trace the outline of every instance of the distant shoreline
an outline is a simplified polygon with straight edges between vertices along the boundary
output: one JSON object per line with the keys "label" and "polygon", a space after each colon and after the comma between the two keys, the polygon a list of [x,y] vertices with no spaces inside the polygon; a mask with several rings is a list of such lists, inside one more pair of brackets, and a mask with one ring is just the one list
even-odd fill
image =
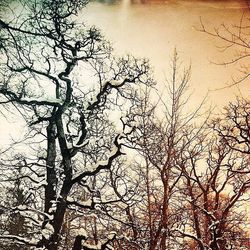
{"label": "distant shoreline", "polygon": [[[98,2],[108,4],[117,4],[121,3],[125,1],[128,3],[135,4],[179,4],[184,4],[190,6],[191,6],[193,3],[194,7],[199,7],[194,5],[199,5],[204,5],[208,7],[209,8],[216,8],[225,9],[223,8],[230,9],[249,9],[250,11],[250,0],[90,0],[90,2]],[[222,4],[225,4],[225,6],[221,7]],[[217,6],[220,5],[220,7]]]}
{"label": "distant shoreline", "polygon": [[[220,4],[226,3],[224,7],[219,7],[220,8],[235,9],[248,9],[248,7],[250,11],[250,2],[247,0],[131,0],[131,3],[136,4],[161,4],[182,4],[180,3],[191,5],[196,3],[205,4],[208,6],[206,7],[214,8],[218,8],[217,3]],[[121,0],[116,1],[119,2],[123,0]],[[229,5],[232,4],[232,6]]]}

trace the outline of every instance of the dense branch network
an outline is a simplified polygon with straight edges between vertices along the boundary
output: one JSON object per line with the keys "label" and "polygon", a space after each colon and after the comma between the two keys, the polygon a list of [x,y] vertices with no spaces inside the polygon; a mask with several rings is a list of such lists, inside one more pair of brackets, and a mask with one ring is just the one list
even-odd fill
{"label": "dense branch network", "polygon": [[[10,177],[11,173],[7,169],[6,174],[10,182],[17,180],[21,182],[21,187],[27,195],[34,194],[32,203],[25,206],[19,205],[12,209],[32,225],[24,235],[12,235],[2,231],[0,237],[5,240],[11,239],[18,243],[49,249],[57,250],[62,240],[61,234],[68,209],[73,206],[80,210],[94,210],[98,204],[103,204],[93,200],[90,183],[100,174],[111,168],[117,158],[123,154],[121,150],[123,138],[127,135],[123,132],[116,132],[114,126],[108,120],[110,107],[120,108],[122,98],[127,106],[133,105],[132,95],[138,84],[150,85],[152,81],[148,64],[146,60],[138,60],[131,57],[117,60],[111,56],[111,48],[96,28],[88,28],[82,24],[77,23],[77,14],[81,8],[85,6],[86,1],[20,1],[16,10],[12,12],[13,19],[0,19],[1,33],[1,63],[0,102],[7,111],[13,108],[20,112],[27,123],[30,133],[36,135],[31,141],[43,141],[37,145],[27,139],[23,141],[35,151],[29,159],[25,155],[12,162],[14,171],[19,171],[18,177]],[[105,249],[114,237],[99,245],[89,245],[81,235],[77,235],[71,249]],[[71,194],[81,187],[88,196],[83,199],[78,195],[72,200]],[[30,231],[38,231],[32,238]],[[41,149],[41,156],[35,158]],[[100,128],[95,130],[96,122]],[[1,165],[7,166],[4,160]],[[88,78],[81,79],[86,74]],[[92,78],[98,74],[98,78]]]}

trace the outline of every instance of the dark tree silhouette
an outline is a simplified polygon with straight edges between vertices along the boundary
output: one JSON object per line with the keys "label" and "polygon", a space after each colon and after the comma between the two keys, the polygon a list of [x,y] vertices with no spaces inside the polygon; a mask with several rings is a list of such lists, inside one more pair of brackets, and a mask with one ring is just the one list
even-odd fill
{"label": "dark tree silhouette", "polygon": [[[123,130],[126,126],[126,122],[119,126],[123,128],[118,131],[111,121],[112,111],[121,112],[122,108],[128,108],[136,102],[135,98],[137,85],[142,84],[151,85],[152,81],[147,60],[138,60],[129,56],[125,58],[115,59],[111,54],[112,49],[95,27],[88,28],[82,23],[78,23],[77,14],[87,3],[83,0],[47,0],[17,1],[8,7],[0,20],[0,51],[1,55],[0,76],[0,102],[3,115],[19,114],[26,123],[26,136],[19,144],[27,148],[17,155],[14,146],[11,153],[5,150],[5,158],[0,162],[5,171],[5,181],[20,181],[21,188],[25,188],[25,194],[31,196],[36,200],[33,204],[13,206],[7,208],[21,214],[29,224],[29,229],[25,236],[12,233],[5,230],[1,231],[0,238],[5,241],[12,241],[35,248],[54,250],[59,249],[62,238],[61,232],[66,212],[70,209],[78,210],[85,209],[93,210],[102,204],[97,187],[91,188],[90,181],[92,177],[110,169],[115,159],[122,155],[122,146],[123,140],[127,135]],[[113,236],[93,247],[87,244],[87,236],[79,231],[75,238],[72,249],[104,249],[110,241]],[[75,195],[73,191],[80,187],[87,195]],[[16,178],[13,174],[17,168],[22,168],[22,172]]]}

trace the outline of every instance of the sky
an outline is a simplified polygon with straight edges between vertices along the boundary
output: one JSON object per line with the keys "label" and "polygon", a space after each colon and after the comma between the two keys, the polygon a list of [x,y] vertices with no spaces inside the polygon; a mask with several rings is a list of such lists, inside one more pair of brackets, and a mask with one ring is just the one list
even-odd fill
{"label": "sky", "polygon": [[[193,93],[190,107],[197,107],[204,97],[208,94],[209,98],[207,102],[208,106],[212,105],[220,109],[229,101],[234,99],[236,95],[242,95],[249,98],[250,93],[247,81],[243,82],[239,86],[216,91],[216,89],[225,87],[227,83],[231,82],[232,77],[238,74],[237,68],[233,67],[226,67],[215,65],[214,62],[221,62],[231,57],[235,51],[223,53],[218,51],[218,46],[223,45],[220,40],[216,39],[196,30],[200,27],[200,17],[207,28],[211,29],[218,27],[223,23],[229,26],[238,24],[243,12],[248,15],[246,1],[223,1],[175,0],[164,1],[156,0],[121,0],[117,2],[109,2],[113,0],[103,0],[102,2],[98,1],[92,2],[80,13],[79,20],[83,21],[89,25],[95,25],[100,28],[107,39],[113,44],[114,50],[118,55],[131,54],[137,57],[145,57],[149,59],[155,73],[155,77],[158,82],[158,88],[160,93],[164,92],[165,79],[169,77],[170,61],[174,48],[176,48],[183,66],[191,64],[192,70],[192,74],[190,84],[190,88]],[[8,143],[11,137],[21,137],[23,133],[22,124],[18,119],[11,117],[6,119],[1,117],[0,124],[0,136],[2,145]]]}
{"label": "sky", "polygon": [[177,1],[144,0],[147,2],[143,4],[136,0],[124,0],[111,4],[106,1],[106,3],[96,1],[89,4],[82,14],[82,17],[88,24],[100,27],[106,37],[112,42],[116,52],[122,55],[128,53],[136,56],[149,58],[152,66],[155,72],[155,76],[159,83],[159,90],[162,91],[164,80],[169,74],[169,62],[173,53],[174,48],[176,48],[183,65],[187,65],[191,64],[192,68],[191,88],[194,90],[193,101],[193,106],[197,105],[208,92],[210,98],[208,104],[213,106],[222,107],[236,95],[243,95],[247,98],[250,93],[246,82],[236,87],[215,91],[215,89],[222,88],[231,83],[233,77],[238,76],[238,69],[235,67],[225,67],[214,64],[228,60],[235,52],[234,50],[223,53],[219,51],[218,46],[223,45],[220,40],[209,36],[196,30],[200,28],[200,17],[207,28],[212,30],[224,23],[229,26],[238,24],[241,18],[243,12],[247,12],[247,6],[246,1],[217,1],[181,0]]}

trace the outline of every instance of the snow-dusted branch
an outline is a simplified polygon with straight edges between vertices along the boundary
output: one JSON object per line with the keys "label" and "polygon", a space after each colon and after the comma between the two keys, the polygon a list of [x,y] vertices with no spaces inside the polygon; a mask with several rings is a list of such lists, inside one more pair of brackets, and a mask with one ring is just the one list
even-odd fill
{"label": "snow-dusted branch", "polygon": [[113,161],[119,156],[123,154],[125,154],[121,152],[121,146],[122,146],[119,142],[121,135],[117,135],[114,140],[114,146],[112,151],[110,155],[106,161],[101,162],[97,162],[95,166],[92,168],[95,170],[89,171],[85,171],[79,174],[72,179],[72,184],[76,183],[80,181],[84,178],[89,176],[93,176],[100,172],[101,170],[108,169],[111,167]]}

